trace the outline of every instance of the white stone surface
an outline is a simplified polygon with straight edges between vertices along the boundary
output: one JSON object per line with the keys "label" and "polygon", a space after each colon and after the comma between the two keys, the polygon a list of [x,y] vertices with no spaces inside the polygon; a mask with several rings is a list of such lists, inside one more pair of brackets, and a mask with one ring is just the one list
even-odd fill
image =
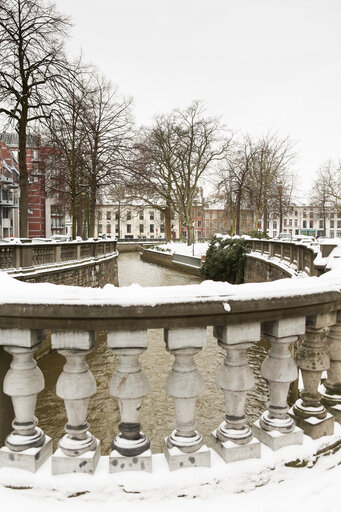
{"label": "white stone surface", "polygon": [[293,336],[297,336],[301,335],[305,333],[306,321],[305,317],[299,317],[295,318],[290,318],[282,319],[278,321],[274,322],[267,322],[263,324],[263,332],[277,338],[280,338]]}
{"label": "white stone surface", "polygon": [[206,445],[202,445],[198,451],[191,453],[183,453],[180,449],[176,447],[168,448],[167,443],[167,437],[164,443],[164,452],[170,471],[191,467],[210,467],[211,463],[211,455],[210,451]]}
{"label": "white stone surface", "polygon": [[195,327],[191,328],[183,328],[165,329],[164,332],[165,341],[170,351],[184,348],[203,348],[206,344],[207,335],[206,331],[206,327],[200,327],[196,328]]}
{"label": "white stone surface", "polygon": [[147,330],[124,330],[120,331],[107,331],[107,343],[110,348],[147,348]]}
{"label": "white stone surface", "polygon": [[261,458],[261,443],[253,437],[249,443],[241,445],[237,444],[230,440],[228,441],[222,442],[216,437],[216,429],[212,434],[212,448],[223,458],[226,463],[234,462],[252,458]]}
{"label": "white stone surface", "polygon": [[4,445],[0,450],[0,467],[11,467],[28,471],[34,473],[37,471],[52,454],[52,441],[50,437],[46,436],[44,445],[38,448],[30,448],[22,452],[14,452],[10,450]]}
{"label": "white stone surface", "polygon": [[78,457],[73,457],[65,455],[62,450],[58,448],[52,457],[51,464],[51,469],[52,475],[58,475],[72,473],[84,473],[92,475],[94,474],[100,457],[100,443],[98,439],[96,439],[97,447],[96,445],[96,450],[87,452]]}
{"label": "white stone surface", "polygon": [[91,349],[94,345],[95,339],[95,331],[79,331],[59,330],[57,331],[53,331],[51,337],[51,345],[53,349],[61,350],[62,349],[72,349],[87,350]]}
{"label": "white stone surface", "polygon": [[14,328],[9,328],[7,329],[0,329],[0,345],[9,346],[14,346],[27,348],[31,348],[35,346],[42,341],[45,331],[41,330],[20,329]]}
{"label": "white stone surface", "polygon": [[260,340],[261,330],[260,322],[249,322],[251,323],[235,324],[231,324],[224,326],[218,326],[214,328],[215,335],[218,339],[222,341],[226,344],[230,345],[242,343],[247,343],[256,342]]}
{"label": "white stone surface", "polygon": [[252,431],[254,436],[262,443],[266,445],[275,451],[285,446],[294,445],[299,445],[303,443],[303,431],[296,426],[292,433],[282,433],[275,430],[271,431],[266,431],[260,427],[259,420],[257,420],[252,426]]}
{"label": "white stone surface", "polygon": [[151,473],[152,471],[152,453],[150,449],[149,449],[137,456],[129,457],[121,455],[118,451],[114,450],[110,453],[109,458],[109,473],[115,473],[125,471],[143,471]]}

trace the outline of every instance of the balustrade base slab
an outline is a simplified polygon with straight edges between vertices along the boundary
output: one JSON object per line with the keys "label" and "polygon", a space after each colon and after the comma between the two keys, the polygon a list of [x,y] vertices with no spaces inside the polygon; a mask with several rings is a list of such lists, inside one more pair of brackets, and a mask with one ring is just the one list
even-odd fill
{"label": "balustrade base slab", "polygon": [[252,432],[255,437],[262,443],[266,445],[275,451],[285,446],[295,445],[303,443],[303,430],[296,425],[295,428],[291,433],[282,433],[276,430],[268,431],[263,430],[260,425],[259,420],[257,420],[252,426]]}
{"label": "balustrade base slab", "polygon": [[334,420],[338,422],[339,423],[341,423],[341,405],[339,404],[332,406],[331,406],[324,404],[329,413],[331,413],[334,418]]}
{"label": "balustrade base slab", "polygon": [[261,443],[256,439],[252,438],[248,443],[243,445],[239,445],[230,440],[223,442],[218,439],[216,435],[216,430],[212,432],[212,447],[224,460],[227,463],[243,460],[251,458],[261,458]]}
{"label": "balustrade base slab", "polygon": [[109,473],[114,473],[124,471],[141,471],[152,472],[152,453],[150,449],[149,449],[139,455],[132,457],[122,455],[116,450],[112,451],[109,456]]}
{"label": "balustrade base slab", "polygon": [[211,456],[209,448],[205,445],[202,445],[198,451],[191,453],[183,453],[180,449],[176,447],[168,448],[167,443],[167,438],[165,438],[164,445],[164,452],[170,471],[178,470],[179,469],[189,467],[211,467]]}
{"label": "balustrade base slab", "polygon": [[100,441],[96,439],[97,446],[95,451],[89,451],[79,456],[73,457],[65,455],[62,450],[58,448],[52,457],[52,461],[51,468],[52,475],[66,474],[73,473],[79,473],[94,474],[100,457]]}
{"label": "balustrade base slab", "polygon": [[332,415],[328,412],[324,419],[320,419],[313,416],[307,418],[303,418],[295,414],[292,406],[288,413],[294,420],[297,426],[301,428],[305,432],[303,433],[307,435],[313,439],[317,439],[323,436],[330,435],[334,434],[334,419]]}
{"label": "balustrade base slab", "polygon": [[52,454],[52,440],[49,436],[45,435],[45,442],[40,448],[29,448],[21,452],[13,452],[4,445],[0,450],[0,467],[13,467],[26,470],[35,473],[45,462]]}

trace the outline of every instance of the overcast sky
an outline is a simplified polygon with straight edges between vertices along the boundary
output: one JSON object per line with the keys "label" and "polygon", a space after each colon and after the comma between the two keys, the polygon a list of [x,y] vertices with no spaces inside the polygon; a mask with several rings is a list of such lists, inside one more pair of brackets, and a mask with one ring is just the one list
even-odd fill
{"label": "overcast sky", "polygon": [[256,138],[270,130],[296,139],[299,156],[295,166],[300,178],[302,191],[308,189],[313,175],[324,161],[341,157],[341,0],[55,0],[59,11],[71,16],[74,24],[69,47],[74,55],[82,49],[85,60],[93,62],[126,95],[134,97],[134,109],[136,121],[141,124],[150,122],[155,114],[187,106],[195,99],[204,99],[210,114],[222,117],[223,122],[236,131],[249,133]]}

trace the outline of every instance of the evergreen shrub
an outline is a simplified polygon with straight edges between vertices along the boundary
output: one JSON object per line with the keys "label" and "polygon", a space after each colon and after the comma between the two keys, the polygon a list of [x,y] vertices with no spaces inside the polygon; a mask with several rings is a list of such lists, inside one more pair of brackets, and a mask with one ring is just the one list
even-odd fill
{"label": "evergreen shrub", "polygon": [[211,241],[206,254],[206,259],[200,273],[205,277],[217,281],[227,281],[233,284],[239,284],[244,282],[244,273],[246,258],[246,253],[250,252],[247,241],[243,239],[233,239],[231,238],[225,239],[214,236]]}

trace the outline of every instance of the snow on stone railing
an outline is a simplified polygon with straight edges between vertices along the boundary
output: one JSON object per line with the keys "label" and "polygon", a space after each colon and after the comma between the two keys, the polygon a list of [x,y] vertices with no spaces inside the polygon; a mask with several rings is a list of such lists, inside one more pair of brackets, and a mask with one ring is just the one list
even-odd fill
{"label": "snow on stone railing", "polygon": [[117,247],[117,240],[101,241],[67,242],[63,243],[59,242],[33,243],[18,244],[10,243],[0,243],[0,270],[12,271],[19,270],[31,270],[36,267],[59,265],[71,261],[75,262],[87,259],[101,257],[115,252]]}
{"label": "snow on stone railing", "polygon": [[[123,289],[108,285],[101,289],[83,288],[19,282],[4,273],[0,275],[0,344],[12,355],[13,360],[4,380],[4,392],[12,398],[15,415],[13,430],[0,450],[0,466],[10,466],[35,471],[51,456],[53,474],[80,472],[94,474],[100,455],[100,441],[92,435],[86,418],[89,398],[96,393],[96,382],[86,363],[86,356],[93,349],[96,329],[106,330],[108,346],[118,355],[119,361],[110,384],[110,393],[118,400],[121,417],[119,430],[112,443],[108,471],[137,470],[152,471],[152,460],[148,432],[143,432],[139,417],[143,398],[148,392],[148,382],[138,358],[147,348],[147,330],[158,328],[164,329],[165,348],[174,355],[174,364],[166,380],[166,391],[173,397],[175,406],[175,428],[164,441],[164,453],[171,470],[187,467],[210,465],[210,451],[196,427],[195,414],[196,402],[203,389],[203,382],[193,357],[206,346],[206,326],[213,326],[215,339],[226,352],[226,358],[217,373],[217,383],[225,397],[226,412],[223,418],[219,418],[211,439],[212,448],[227,462],[261,456],[262,443],[275,450],[283,446],[302,443],[303,432],[314,438],[333,434],[334,418],[341,420],[341,268],[336,267],[322,276],[299,280],[285,279],[268,283],[236,285],[207,281],[198,285],[145,288],[135,285]],[[52,441],[37,425],[35,410],[37,394],[44,390],[44,378],[34,359],[34,353],[39,347],[46,328],[51,330],[52,347],[65,357],[66,363],[57,383],[56,394],[64,400],[67,419],[65,436],[60,440],[58,450],[52,456]],[[245,422],[245,404],[247,392],[254,386],[254,377],[245,355],[246,348],[260,340],[262,334],[272,346],[260,371],[269,386],[270,399],[267,408],[251,428]],[[302,374],[304,388],[294,406],[288,412],[287,397],[290,383],[297,379],[297,366],[288,348],[304,335],[304,340],[300,344],[295,359]],[[321,375],[326,369],[327,378],[321,387]]]}

